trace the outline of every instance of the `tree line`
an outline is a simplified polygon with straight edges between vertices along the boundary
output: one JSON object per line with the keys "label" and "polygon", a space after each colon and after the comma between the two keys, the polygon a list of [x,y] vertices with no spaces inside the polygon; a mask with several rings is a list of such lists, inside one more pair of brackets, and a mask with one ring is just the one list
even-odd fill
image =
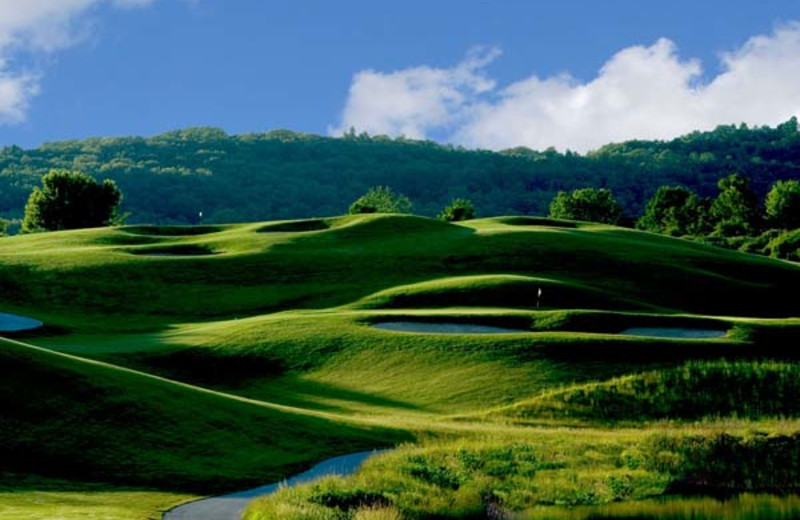
{"label": "tree line", "polygon": [[[635,223],[636,228],[647,231],[698,240],[729,248],[793,260],[800,260],[800,180],[777,181],[768,192],[762,204],[757,195],[751,188],[748,179],[738,174],[732,174],[718,181],[718,193],[713,197],[701,197],[685,186],[661,186],[647,203],[644,212]],[[549,216],[553,218],[590,221],[611,224],[623,224],[622,209],[608,188],[582,188],[569,193],[561,192],[551,202]]]}
{"label": "tree line", "polygon": [[[489,161],[510,158],[549,164],[558,159],[609,165],[629,165],[636,158],[639,178],[623,186],[621,198],[609,186],[626,176],[584,177],[587,187],[557,191],[547,205],[550,217],[633,226],[648,231],[697,239],[723,246],[800,261],[800,181],[788,176],[800,177],[794,161],[800,158],[800,141],[797,122],[795,118],[775,128],[719,127],[712,132],[697,132],[670,142],[638,141],[608,146],[586,156],[549,150],[541,153],[523,149],[509,150],[498,154],[462,150],[426,142],[348,134],[342,140],[284,132],[255,135],[285,144],[294,142],[364,144],[374,152],[375,145],[401,149],[407,146],[429,149],[432,155],[445,152],[461,158],[477,155]],[[103,226],[122,222],[129,214],[121,215],[122,192],[113,178],[99,182],[86,173],[64,169],[51,169],[29,193],[21,223],[22,232]],[[756,176],[713,172],[717,192],[709,196],[704,176],[685,177],[690,182],[652,187],[647,182],[670,175],[647,176],[682,158],[704,164],[740,164],[746,156]],[[414,206],[411,198],[385,185],[371,187],[347,207],[350,213],[411,213]],[[442,220],[455,221],[475,218],[477,205],[484,215],[523,213],[540,214],[544,211],[497,210],[497,206],[477,204],[471,198],[455,195],[437,214]],[[231,136],[209,129],[195,129],[169,134],[165,146],[173,155],[177,146],[175,139],[181,135],[188,149],[195,149],[198,142],[239,141],[243,136]],[[203,218],[202,204],[187,207],[191,214],[177,223],[194,223]],[[652,196],[645,201],[630,202],[630,192],[637,189],[652,191]],[[422,214],[433,214],[431,198],[421,197]],[[222,215],[238,221],[237,214],[216,211],[209,220],[220,221]],[[446,193],[475,193],[461,182]],[[549,190],[511,191],[517,199],[533,192],[540,196]],[[0,217],[0,235],[5,234],[11,222]],[[0,156],[25,152],[13,147],[0,150]],[[167,190],[164,194],[166,208],[176,194]],[[484,181],[498,183],[500,179],[487,172]],[[43,145],[46,150],[76,144]],[[561,172],[573,184],[581,178]],[[296,200],[284,197],[284,206],[291,207]],[[716,161],[716,154],[726,153],[724,161]],[[784,177],[765,187],[765,180]],[[154,143],[140,140],[143,150]],[[430,180],[420,174],[416,180],[422,183]],[[294,160],[288,156],[281,164],[290,165]],[[102,145],[104,140],[82,141]],[[289,214],[287,218],[309,216],[301,214]],[[150,223],[161,223],[160,219],[152,216]],[[769,168],[764,169],[765,158],[770,158]]]}
{"label": "tree line", "polygon": [[435,216],[454,199],[470,199],[483,215],[546,214],[552,199],[561,191],[570,192],[586,186],[611,189],[622,210],[622,219],[635,220],[660,186],[684,186],[703,198],[715,195],[718,181],[735,171],[750,180],[750,189],[761,199],[776,181],[800,178],[800,135],[795,118],[775,127],[721,126],[711,132],[697,132],[669,141],[632,141],[610,145],[587,154],[518,148],[497,152],[471,150],[425,141],[350,133],[338,139],[282,130],[233,136],[214,128],[195,128],[166,133],[152,138],[100,138],[49,143],[28,151],[12,145],[0,149],[0,217],[21,219],[29,195],[51,169],[81,171],[97,179],[110,179],[126,194],[119,211],[130,214],[130,223],[177,224],[197,223],[201,211],[205,222],[228,222],[300,218],[345,213],[351,203],[373,186],[389,186],[413,200],[417,214]]}
{"label": "tree line", "polygon": [[[661,186],[647,203],[644,213],[634,224],[641,230],[708,241],[724,246],[800,261],[800,180],[777,181],[768,192],[763,207],[750,188],[748,180],[737,174],[733,174],[718,181],[719,193],[713,198],[702,198],[684,186]],[[125,217],[118,214],[123,195],[112,179],[100,182],[81,172],[54,170],[43,177],[41,187],[35,187],[29,196],[21,229],[22,233],[106,226],[121,223]],[[623,210],[609,188],[580,188],[569,193],[562,191],[550,202],[549,218],[598,222],[615,225],[624,225]],[[349,206],[350,214],[381,213],[413,213],[413,201],[387,186],[377,186],[370,189]],[[438,218],[447,221],[464,221],[476,217],[475,205],[469,199],[455,198],[439,212]],[[9,221],[0,220],[0,235],[5,234]]]}

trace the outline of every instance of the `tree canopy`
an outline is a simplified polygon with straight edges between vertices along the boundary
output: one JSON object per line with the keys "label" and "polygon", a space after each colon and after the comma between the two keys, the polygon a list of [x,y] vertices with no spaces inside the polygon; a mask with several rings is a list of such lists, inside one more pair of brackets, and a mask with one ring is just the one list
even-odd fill
{"label": "tree canopy", "polygon": [[765,203],[766,218],[770,226],[774,228],[787,230],[800,228],[800,181],[796,180],[777,181],[767,195]]}
{"label": "tree canopy", "polygon": [[604,188],[583,188],[572,191],[570,194],[560,191],[550,204],[550,218],[588,221],[611,224],[617,224],[622,214],[622,209],[613,196],[611,190]]}
{"label": "tree canopy", "polygon": [[636,223],[637,228],[649,231],[677,236],[704,234],[711,230],[708,224],[707,205],[697,195],[690,190],[682,186],[661,186],[646,205],[644,214]]}
{"label": "tree canopy", "polygon": [[711,205],[710,214],[715,224],[715,231],[722,235],[744,235],[751,234],[760,228],[761,216],[758,198],[750,188],[748,179],[738,174],[732,174],[718,181],[720,192]]}
{"label": "tree canopy", "polygon": [[775,181],[800,178],[800,136],[795,119],[774,127],[721,126],[711,132],[697,132],[669,141],[630,141],[606,146],[587,155],[553,150],[536,151],[521,147],[499,152],[466,149],[424,141],[352,133],[338,139],[283,130],[232,136],[213,128],[191,128],[151,137],[98,138],[50,143],[28,150],[15,146],[0,147],[0,217],[20,218],[32,188],[41,184],[41,178],[51,169],[80,170],[94,177],[114,180],[126,196],[120,211],[131,212],[130,221],[159,224],[193,223],[201,210],[207,223],[299,218],[346,213],[349,204],[372,186],[388,185],[413,200],[417,214],[435,216],[455,197],[470,199],[483,215],[546,214],[551,200],[560,191],[568,192],[587,186],[610,188],[628,218],[641,215],[645,204],[660,186],[684,185],[702,199],[717,195],[717,180],[736,171],[750,179],[750,189],[762,199]]}
{"label": "tree canopy", "polygon": [[412,213],[413,205],[409,198],[404,195],[396,193],[388,186],[377,186],[370,189],[350,205],[349,209],[349,213],[353,214],[366,213]]}
{"label": "tree canopy", "polygon": [[90,176],[80,172],[64,170],[52,170],[42,178],[42,186],[34,188],[25,207],[25,213],[21,231],[25,233],[48,230],[63,230],[106,226],[112,223],[117,216],[122,194],[113,181],[105,180],[100,184]]}

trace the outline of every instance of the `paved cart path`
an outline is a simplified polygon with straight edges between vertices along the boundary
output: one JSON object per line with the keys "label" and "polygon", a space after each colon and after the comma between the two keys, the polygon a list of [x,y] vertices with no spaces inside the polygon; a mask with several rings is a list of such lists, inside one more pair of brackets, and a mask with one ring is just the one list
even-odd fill
{"label": "paved cart path", "polygon": [[349,475],[355,473],[369,457],[378,453],[377,451],[369,451],[340,456],[326,460],[316,465],[307,471],[292,477],[282,482],[267,485],[240,492],[195,501],[177,507],[165,513],[162,520],[240,520],[242,514],[248,503],[255,498],[273,493],[282,485],[293,486],[325,476],[332,475]]}

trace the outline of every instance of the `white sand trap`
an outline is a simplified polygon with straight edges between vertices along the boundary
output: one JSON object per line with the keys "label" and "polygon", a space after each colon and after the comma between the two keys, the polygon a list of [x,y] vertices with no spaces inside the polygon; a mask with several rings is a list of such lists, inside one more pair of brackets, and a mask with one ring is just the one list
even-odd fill
{"label": "white sand trap", "polygon": [[0,313],[0,332],[13,332],[37,329],[44,325],[41,321],[17,315],[4,313]]}
{"label": "white sand trap", "polygon": [[722,330],[702,329],[680,328],[630,328],[620,332],[621,335],[666,338],[685,338],[704,339],[726,337],[727,331]]}
{"label": "white sand trap", "polygon": [[392,331],[401,332],[431,333],[440,334],[497,334],[520,333],[530,332],[529,330],[461,323],[443,323],[400,321],[374,323],[375,328]]}

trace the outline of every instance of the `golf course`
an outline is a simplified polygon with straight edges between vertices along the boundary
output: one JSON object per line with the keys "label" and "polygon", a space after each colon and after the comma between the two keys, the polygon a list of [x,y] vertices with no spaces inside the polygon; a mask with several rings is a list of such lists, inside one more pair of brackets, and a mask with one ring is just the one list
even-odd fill
{"label": "golf course", "polygon": [[347,470],[353,474],[269,489],[272,494],[242,502],[244,520],[342,520],[663,518],[797,518],[800,505],[800,369],[800,264],[612,225],[531,217],[498,217],[452,222],[401,214],[363,214],[338,217],[239,224],[183,226],[120,226],[0,237],[0,519],[157,520],[173,508],[176,520],[182,504],[281,482],[331,458],[380,450]]}

